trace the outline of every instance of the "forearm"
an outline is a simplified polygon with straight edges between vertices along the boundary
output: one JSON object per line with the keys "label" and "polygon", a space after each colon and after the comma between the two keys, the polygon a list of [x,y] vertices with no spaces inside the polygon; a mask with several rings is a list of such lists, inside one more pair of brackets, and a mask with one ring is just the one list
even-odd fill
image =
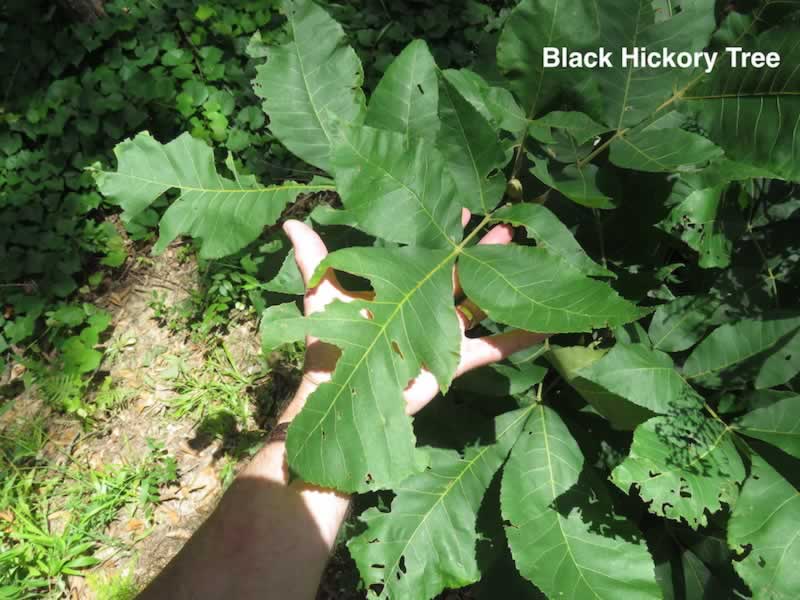
{"label": "forearm", "polygon": [[[180,552],[140,597],[145,600],[159,598],[225,599],[272,598],[314,598],[321,575],[341,524],[347,513],[349,497],[330,490],[324,490],[297,480],[289,484],[284,442],[270,442],[259,452],[233,483],[214,512]],[[303,405],[310,386],[306,382],[278,421],[290,421]]]}

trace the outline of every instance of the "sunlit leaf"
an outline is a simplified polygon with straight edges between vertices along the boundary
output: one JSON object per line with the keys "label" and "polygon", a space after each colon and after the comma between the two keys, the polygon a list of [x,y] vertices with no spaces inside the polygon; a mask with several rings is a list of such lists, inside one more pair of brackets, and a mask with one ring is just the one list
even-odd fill
{"label": "sunlit leaf", "polygon": [[569,430],[555,411],[540,404],[535,410],[506,464],[502,480],[501,505],[510,547],[518,570],[548,596],[579,600],[586,598],[621,599],[661,598],[655,575],[653,561],[639,532],[623,517],[614,512],[606,485],[584,461],[584,457]]}
{"label": "sunlit leaf", "polygon": [[218,258],[236,252],[257,238],[266,226],[274,224],[287,204],[295,200],[299,194],[332,190],[334,185],[324,181],[301,184],[290,182],[272,186],[259,186],[253,177],[242,177],[232,180],[220,175],[216,168],[212,149],[202,141],[183,134],[168,144],[161,144],[147,133],[142,133],[118,145],[115,150],[118,161],[118,170],[101,172],[96,176],[101,193],[123,207],[123,219],[133,219],[169,190],[174,189],[181,195],[168,208],[160,222],[160,237],[155,249],[162,252],[169,243],[181,235],[189,235],[200,240],[200,255],[205,258]]}
{"label": "sunlit leaf", "polygon": [[284,46],[272,46],[268,49],[266,63],[258,67],[254,87],[255,91],[263,100],[263,107],[269,118],[270,131],[293,153],[307,162],[328,171],[330,164],[329,156],[335,133],[334,123],[338,119],[354,123],[364,118],[365,102],[361,86],[363,75],[361,64],[353,49],[347,45],[342,27],[312,0],[283,0],[282,9],[288,20],[290,39]]}
{"label": "sunlit leaf", "polygon": [[379,597],[430,599],[446,588],[458,588],[476,582],[481,575],[476,559],[475,549],[478,539],[476,528],[477,513],[490,482],[519,435],[534,407],[527,407],[496,418],[494,440],[490,443],[468,447],[462,455],[453,450],[430,449],[431,463],[429,469],[404,481],[395,488],[396,495],[389,513],[370,508],[360,519],[366,524],[366,530],[347,544],[368,586],[379,584],[384,586]]}

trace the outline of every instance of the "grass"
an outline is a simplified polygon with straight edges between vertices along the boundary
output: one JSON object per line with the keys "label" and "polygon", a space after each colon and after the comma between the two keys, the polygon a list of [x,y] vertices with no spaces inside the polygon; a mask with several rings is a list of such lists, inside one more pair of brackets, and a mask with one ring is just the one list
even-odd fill
{"label": "grass", "polygon": [[212,350],[200,369],[191,369],[179,358],[173,359],[173,365],[168,374],[172,379],[172,387],[176,394],[169,404],[175,417],[193,416],[199,421],[215,413],[227,413],[233,416],[239,424],[243,425],[247,422],[250,413],[248,389],[252,387],[258,376],[246,375],[240,370],[224,343]]}
{"label": "grass", "polygon": [[149,522],[160,499],[160,488],[177,480],[176,462],[159,443],[150,440],[147,454],[138,461],[92,468],[65,455],[63,461],[43,459],[43,452],[48,440],[47,432],[39,421],[9,432],[0,437],[0,469],[3,478],[0,484],[0,598],[53,598],[67,596],[69,575],[82,575],[102,562],[96,555],[102,548],[112,548],[112,554],[129,549],[132,544],[110,538],[106,533],[109,525],[117,519],[139,515]]}
{"label": "grass", "polygon": [[90,573],[87,577],[87,584],[89,588],[95,595],[95,600],[133,600],[139,591],[139,587],[136,583],[134,575],[134,568],[132,564],[128,569],[121,573],[112,574],[104,573]]}

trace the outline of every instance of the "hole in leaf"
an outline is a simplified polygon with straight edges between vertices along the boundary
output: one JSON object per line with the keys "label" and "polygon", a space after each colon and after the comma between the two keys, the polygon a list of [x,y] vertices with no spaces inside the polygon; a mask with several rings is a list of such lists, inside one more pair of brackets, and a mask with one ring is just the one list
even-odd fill
{"label": "hole in leaf", "polygon": [[373,483],[374,481],[374,479],[370,472],[366,474],[365,483],[368,484],[368,485]]}
{"label": "hole in leaf", "polygon": [[385,567],[385,565],[376,563],[371,565],[371,568],[378,569],[384,569]]}
{"label": "hole in leaf", "polygon": [[424,95],[425,92],[424,91],[421,85],[422,84],[417,84],[417,87],[420,93],[420,94]]}
{"label": "hole in leaf", "polygon": [[766,566],[766,562],[763,556],[759,556],[758,563],[759,567],[763,568]]}
{"label": "hole in leaf", "polygon": [[384,585],[380,583],[370,584],[369,589],[373,592],[378,596],[380,596],[383,590],[384,586]]}
{"label": "hole in leaf", "polygon": [[398,566],[398,571],[397,573],[398,581],[401,577],[401,572],[404,576],[407,572],[407,570],[405,562],[405,556],[401,555]]}

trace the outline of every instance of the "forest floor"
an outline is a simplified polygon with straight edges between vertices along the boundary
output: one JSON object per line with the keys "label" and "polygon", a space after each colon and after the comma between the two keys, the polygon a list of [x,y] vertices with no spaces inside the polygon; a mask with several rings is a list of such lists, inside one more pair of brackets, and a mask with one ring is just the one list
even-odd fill
{"label": "forest floor", "polygon": [[[44,561],[52,570],[45,574],[49,591],[35,597],[99,600],[128,600],[165,566],[209,514],[238,471],[260,447],[282,406],[287,402],[300,375],[301,357],[297,350],[266,358],[261,353],[255,317],[233,318],[226,332],[197,341],[170,321],[176,318],[177,309],[202,287],[194,258],[177,243],[160,256],[131,256],[120,277],[107,281],[93,302],[114,316],[103,347],[104,359],[82,401],[89,406],[103,404],[105,409],[84,420],[53,409],[38,386],[22,386],[26,370],[18,364],[0,388],[0,438],[3,464],[0,473],[16,474],[0,482],[6,488],[0,498],[0,527],[16,528],[29,562]],[[363,599],[354,565],[343,544],[338,547],[322,581],[318,599]],[[453,592],[441,598],[462,598],[467,596]]]}

